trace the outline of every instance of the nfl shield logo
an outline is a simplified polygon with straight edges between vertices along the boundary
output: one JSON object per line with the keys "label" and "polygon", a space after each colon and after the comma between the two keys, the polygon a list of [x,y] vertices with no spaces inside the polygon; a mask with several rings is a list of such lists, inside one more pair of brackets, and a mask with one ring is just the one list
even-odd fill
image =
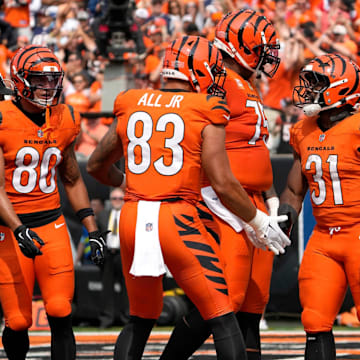
{"label": "nfl shield logo", "polygon": [[4,232],[0,232],[0,241],[4,241],[5,239],[5,233]]}
{"label": "nfl shield logo", "polygon": [[147,223],[146,225],[146,229],[144,229],[148,232],[152,231],[153,227],[153,224],[151,223]]}
{"label": "nfl shield logo", "polygon": [[40,129],[37,131],[37,136],[40,138],[42,138],[44,135],[43,131]]}
{"label": "nfl shield logo", "polygon": [[319,137],[319,141],[321,142],[325,140],[325,134],[321,134]]}

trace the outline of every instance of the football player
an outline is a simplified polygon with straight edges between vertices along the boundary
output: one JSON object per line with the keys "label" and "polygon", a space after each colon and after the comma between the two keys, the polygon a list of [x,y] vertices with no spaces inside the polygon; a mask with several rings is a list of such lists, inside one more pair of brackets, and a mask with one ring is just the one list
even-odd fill
{"label": "football player", "polygon": [[357,111],[360,99],[360,68],[351,60],[342,55],[334,54],[327,54],[315,58],[302,68],[299,75],[300,85],[294,88],[293,97],[294,104],[302,108],[306,117],[294,125],[291,131],[290,142],[294,151],[294,161],[289,174],[286,187],[280,197],[279,214],[288,214],[289,220],[282,224],[285,232],[289,233],[301,209],[304,196],[309,188],[312,209],[316,224],[305,250],[298,274],[300,299],[303,308],[301,318],[306,334],[305,360],[336,360],[336,352],[332,329],[335,318],[339,311],[348,285],[351,290],[358,316],[360,315],[360,269],[359,260],[360,254],[358,214],[360,215],[360,193],[358,189],[360,178],[360,115]]}
{"label": "football player", "polygon": [[74,360],[76,351],[71,321],[71,306],[74,290],[74,272],[70,240],[64,218],[62,214],[56,174],[59,173],[71,205],[89,232],[92,251],[92,257],[95,262],[101,262],[103,257],[104,241],[96,226],[86,189],[81,176],[74,152],[74,141],[80,129],[80,116],[69,107],[58,102],[62,90],[63,72],[58,59],[48,48],[30,45],[18,50],[11,61],[10,67],[11,77],[14,87],[14,99],[0,102],[1,123],[0,128],[0,299],[5,319],[5,325],[2,336],[2,340],[8,359],[17,360],[25,360],[29,347],[28,329],[32,323],[32,298],[35,278],[39,284],[51,331],[51,358],[58,360]]}
{"label": "football player", "polygon": [[220,256],[197,213],[196,204],[200,195],[200,174],[203,167],[215,191],[229,209],[253,227],[260,240],[265,243],[283,235],[276,221],[254,207],[246,193],[231,172],[224,144],[225,132],[229,111],[223,98],[225,93],[222,87],[225,77],[225,73],[220,52],[203,37],[186,36],[176,40],[166,49],[163,66],[163,76],[166,81],[163,90],[130,90],[120,93],[115,102],[114,109],[117,119],[91,156],[87,166],[89,173],[102,183],[118,187],[124,180],[124,174],[113,165],[120,157],[125,156],[126,184],[125,204],[120,215],[120,236],[122,261],[130,305],[130,320],[117,339],[114,358],[140,360],[149,334],[162,309],[162,278],[166,264],[176,281],[199,310],[212,332],[217,353],[219,359],[237,359],[246,357],[242,336],[230,304]]}
{"label": "football player", "polygon": [[[269,210],[271,215],[276,215],[279,201],[272,187],[273,175],[269,152],[266,143],[269,134],[267,121],[260,96],[254,83],[254,78],[262,73],[270,77],[274,75],[280,63],[278,55],[279,45],[275,28],[265,16],[251,9],[232,11],[224,16],[216,27],[214,45],[221,51],[226,69],[227,77],[224,86],[227,101],[230,111],[230,119],[226,131],[225,145],[231,168],[235,176],[244,188],[256,207],[265,212]],[[225,211],[214,194],[210,182],[205,178],[202,185],[202,196],[205,203],[200,203],[198,207],[204,221],[208,228],[212,228],[207,207],[213,212],[220,239],[220,247],[226,266],[225,274],[234,311],[246,342],[248,360],[260,360],[261,354],[259,324],[268,300],[274,254],[284,253],[284,248],[291,243],[288,238],[282,239],[267,246],[270,251],[261,246],[247,229],[247,225],[238,221],[234,215]],[[187,359],[206,339],[210,334],[209,328],[204,323],[197,310],[191,312],[177,323],[170,340],[161,357],[162,360]],[[271,194],[265,204],[263,196],[265,192]]]}

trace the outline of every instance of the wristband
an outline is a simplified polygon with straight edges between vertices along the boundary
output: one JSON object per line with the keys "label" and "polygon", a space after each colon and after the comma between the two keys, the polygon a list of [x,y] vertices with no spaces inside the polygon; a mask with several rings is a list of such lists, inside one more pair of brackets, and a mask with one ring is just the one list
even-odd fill
{"label": "wristband", "polygon": [[285,203],[281,204],[280,205],[278,211],[278,215],[288,215],[288,220],[293,224],[297,221],[298,215],[297,211],[289,204]]}
{"label": "wristband", "polygon": [[76,215],[81,223],[85,217],[91,216],[95,216],[94,212],[92,208],[83,208],[76,212]]}

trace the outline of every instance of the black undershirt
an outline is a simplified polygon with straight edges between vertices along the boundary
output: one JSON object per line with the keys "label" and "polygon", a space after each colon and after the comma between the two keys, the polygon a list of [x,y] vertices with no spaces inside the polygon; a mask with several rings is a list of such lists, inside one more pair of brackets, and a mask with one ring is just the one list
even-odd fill
{"label": "black undershirt", "polygon": [[46,120],[45,117],[46,110],[45,109],[39,113],[30,113],[24,110],[21,106],[20,102],[18,101],[13,101],[14,105],[22,112],[33,122],[38,126],[40,127],[44,125]]}

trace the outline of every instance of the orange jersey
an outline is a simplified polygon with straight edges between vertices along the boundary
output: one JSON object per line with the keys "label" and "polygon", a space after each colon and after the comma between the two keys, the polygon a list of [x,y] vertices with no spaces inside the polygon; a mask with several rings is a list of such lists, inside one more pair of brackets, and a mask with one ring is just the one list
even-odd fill
{"label": "orange jersey", "polygon": [[225,100],[209,95],[177,91],[143,90],[138,89],[121,92],[115,100],[114,113],[118,118],[117,132],[122,141],[125,160],[127,191],[127,200],[159,200],[177,197],[192,201],[198,200],[200,189],[200,178],[202,135],[203,130],[208,124],[227,125],[229,113]]}
{"label": "orange jersey", "polygon": [[227,75],[224,87],[226,91],[226,98],[230,112],[230,120],[226,130],[226,148],[232,170],[235,176],[246,190],[255,191],[264,191],[270,188],[273,180],[272,173],[272,169],[269,152],[265,142],[269,134],[268,129],[267,121],[263,111],[263,106],[259,95],[255,87],[251,82],[246,81],[233,71],[227,68]]}
{"label": "orange jersey", "polygon": [[60,208],[60,201],[57,184],[56,168],[62,160],[62,153],[74,140],[80,130],[80,119],[78,113],[72,114],[68,106],[61,104],[50,108],[50,119],[42,127],[38,126],[14,105],[12,100],[0,102],[0,112],[2,120],[0,124],[0,145],[2,149],[5,163],[5,175],[6,185],[5,190],[17,214],[24,214]]}
{"label": "orange jersey", "polygon": [[290,131],[290,143],[296,152],[300,155],[302,172],[308,181],[314,217],[320,227],[332,227],[353,225],[355,220],[360,216],[360,195],[357,191],[359,187],[360,177],[360,114],[356,114],[343,120],[330,129],[324,132],[317,125],[316,118],[306,118],[296,123]]}

